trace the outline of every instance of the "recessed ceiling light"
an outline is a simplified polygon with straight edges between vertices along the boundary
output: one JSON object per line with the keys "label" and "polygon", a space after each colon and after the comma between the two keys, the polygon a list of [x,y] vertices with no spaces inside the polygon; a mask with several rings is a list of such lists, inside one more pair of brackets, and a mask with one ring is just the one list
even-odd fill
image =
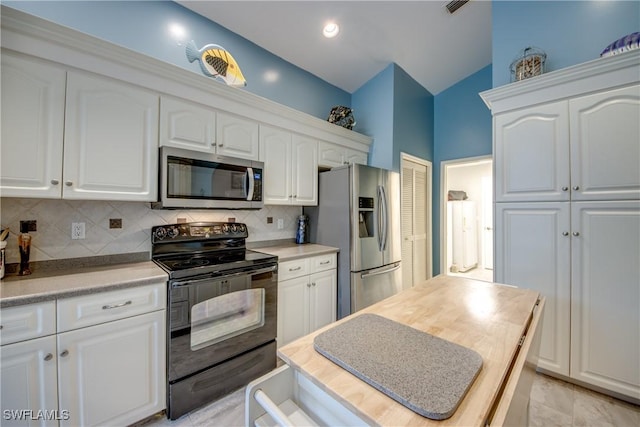
{"label": "recessed ceiling light", "polygon": [[323,35],[328,38],[332,38],[336,36],[339,32],[339,25],[334,22],[328,22],[323,29]]}

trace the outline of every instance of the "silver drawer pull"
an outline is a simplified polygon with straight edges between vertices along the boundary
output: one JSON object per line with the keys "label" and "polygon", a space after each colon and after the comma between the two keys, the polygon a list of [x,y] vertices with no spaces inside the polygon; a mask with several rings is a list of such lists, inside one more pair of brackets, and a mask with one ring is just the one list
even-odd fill
{"label": "silver drawer pull", "polygon": [[326,265],[330,263],[332,261],[327,261],[323,262],[320,262],[320,265]]}
{"label": "silver drawer pull", "polygon": [[52,353],[48,353],[44,358],[45,361],[51,361],[49,360],[53,359],[53,357]]}
{"label": "silver drawer pull", "polygon": [[132,304],[132,302],[133,301],[129,300],[123,303],[111,305],[105,305],[101,308],[104,310],[112,309],[121,307],[126,306]]}
{"label": "silver drawer pull", "polygon": [[296,271],[301,270],[301,266],[296,267],[298,268],[289,268],[289,271]]}
{"label": "silver drawer pull", "polygon": [[60,355],[61,357],[65,357],[69,355],[69,351],[67,350],[65,350],[61,352]]}

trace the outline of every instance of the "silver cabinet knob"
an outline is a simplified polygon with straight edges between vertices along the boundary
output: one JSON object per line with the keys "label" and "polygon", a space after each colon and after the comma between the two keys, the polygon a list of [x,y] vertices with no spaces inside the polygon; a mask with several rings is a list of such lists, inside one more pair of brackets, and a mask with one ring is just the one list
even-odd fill
{"label": "silver cabinet knob", "polygon": [[212,142],[211,145],[212,147],[216,147],[217,143],[216,145],[216,142]]}
{"label": "silver cabinet knob", "polygon": [[311,287],[311,284],[309,283],[307,283],[307,287]]}
{"label": "silver cabinet knob", "polygon": [[569,234],[569,232],[565,231],[563,232],[562,233],[563,236],[568,236]]}
{"label": "silver cabinet knob", "polygon": [[575,191],[579,190],[580,187],[578,186],[574,186],[571,188]]}
{"label": "silver cabinet knob", "polygon": [[219,143],[218,146],[219,147],[223,147],[223,143]]}
{"label": "silver cabinet knob", "polygon": [[312,286],[314,286],[315,288],[316,284],[315,281],[314,283],[313,281]]}
{"label": "silver cabinet knob", "polygon": [[65,350],[61,352],[60,355],[61,357],[65,357],[69,355],[69,351],[67,350]]}
{"label": "silver cabinet knob", "polygon": [[50,353],[48,353],[44,358],[45,361],[49,361],[53,359],[53,355]]}
{"label": "silver cabinet knob", "polygon": [[560,189],[565,192],[568,191],[569,188],[566,186],[564,186]]}
{"label": "silver cabinet knob", "polygon": [[57,185],[59,184],[59,180],[55,179],[53,179],[49,182],[53,185]]}
{"label": "silver cabinet knob", "polygon": [[578,232],[573,232],[572,235],[577,237],[578,236],[581,234]]}
{"label": "silver cabinet knob", "polygon": [[71,186],[73,185],[72,181],[65,181],[65,185],[70,187]]}

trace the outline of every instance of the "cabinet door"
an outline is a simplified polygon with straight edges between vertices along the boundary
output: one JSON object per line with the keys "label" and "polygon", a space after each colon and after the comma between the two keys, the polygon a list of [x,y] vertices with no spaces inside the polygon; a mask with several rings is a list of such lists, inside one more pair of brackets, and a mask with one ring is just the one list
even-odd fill
{"label": "cabinet door", "polygon": [[2,65],[1,84],[1,124],[0,189],[3,197],[61,198],[61,193],[65,91],[66,71],[46,62],[29,59],[3,50],[1,58]]}
{"label": "cabinet door", "polygon": [[128,425],[145,418],[165,408],[165,377],[165,314],[164,310],[58,334],[58,368],[60,408],[68,409],[71,417],[68,421],[61,421],[61,426],[118,425]]}
{"label": "cabinet door", "polygon": [[216,134],[217,154],[253,160],[258,160],[259,156],[259,124],[254,121],[231,115],[222,113],[217,113]]}
{"label": "cabinet door", "polygon": [[293,279],[282,281],[278,284],[278,328],[277,339],[278,347],[285,345],[292,341],[305,335],[309,332],[309,286],[310,288],[309,276],[303,276]]}
{"label": "cabinet door", "polygon": [[640,399],[640,244],[640,201],[620,201],[616,202],[577,202],[572,204],[572,288],[571,330],[571,377],[636,399]]}
{"label": "cabinet door", "polygon": [[348,164],[360,164],[367,165],[367,153],[362,152],[345,148],[345,162]]}
{"label": "cabinet door", "polygon": [[118,81],[77,73],[69,72],[68,79],[65,130],[63,198],[77,199],[124,200],[139,201],[157,201],[158,117],[159,103],[158,95]]}
{"label": "cabinet door", "polygon": [[633,86],[569,100],[571,128],[571,166],[572,200],[607,200],[640,199],[640,127],[638,123],[640,115],[640,85]]}
{"label": "cabinet door", "polygon": [[568,105],[567,101],[553,103],[499,115],[494,118],[495,195],[496,202],[523,201],[564,201],[570,199],[569,146],[569,134]]}
{"label": "cabinet door", "polygon": [[208,107],[177,99],[163,96],[161,100],[160,127],[160,146],[169,146],[211,153],[215,153],[215,112]]}
{"label": "cabinet door", "polygon": [[292,137],[290,132],[266,126],[260,126],[260,158],[264,163],[264,173],[263,194],[264,204],[281,205],[287,205],[291,203],[291,141]]}
{"label": "cabinet door", "polygon": [[[31,420],[31,415],[23,412],[32,409],[34,417],[39,410],[45,410],[61,419],[66,415],[58,411],[57,377],[56,364],[56,339],[54,335],[3,346],[1,350],[1,362],[0,367],[2,422],[2,426],[57,426],[58,422],[52,417]],[[15,413],[15,416],[7,416]]]}
{"label": "cabinet door", "polygon": [[292,176],[293,204],[298,205],[313,206],[317,205],[318,199],[318,173],[317,144],[316,140],[298,135],[293,135],[292,142]]}
{"label": "cabinet door", "polygon": [[327,142],[323,141],[319,141],[318,144],[318,162],[319,166],[329,168],[335,167],[343,165],[345,161],[344,156],[344,151],[343,147]]}
{"label": "cabinet door", "polygon": [[337,304],[337,279],[336,270],[328,270],[323,272],[312,274],[309,278],[310,286],[310,306],[309,304],[310,328],[309,333],[329,324],[336,320]]}
{"label": "cabinet door", "polygon": [[569,375],[570,327],[570,248],[571,244],[570,231],[570,202],[541,203],[496,203],[496,233],[495,237],[496,251],[496,282],[537,290],[546,298],[543,319],[539,366],[544,369],[564,375]]}

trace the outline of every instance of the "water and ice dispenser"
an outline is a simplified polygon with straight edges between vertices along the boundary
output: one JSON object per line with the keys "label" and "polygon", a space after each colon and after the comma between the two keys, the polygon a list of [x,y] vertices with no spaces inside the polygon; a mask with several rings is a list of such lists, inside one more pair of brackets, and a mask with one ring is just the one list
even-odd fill
{"label": "water and ice dispenser", "polygon": [[374,237],[374,199],[369,197],[359,197],[359,222],[358,226],[360,238],[370,237]]}

